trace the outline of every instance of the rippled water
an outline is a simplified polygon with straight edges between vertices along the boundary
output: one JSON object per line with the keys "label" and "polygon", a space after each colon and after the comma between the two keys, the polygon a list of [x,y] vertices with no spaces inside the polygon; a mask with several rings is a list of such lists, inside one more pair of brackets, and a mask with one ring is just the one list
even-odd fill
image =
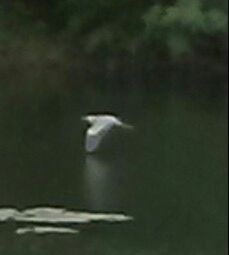
{"label": "rippled water", "polygon": [[[226,98],[220,89],[211,85],[219,81],[205,81],[193,78],[178,80],[178,86],[169,86],[161,80],[155,89],[138,85],[131,88],[102,83],[78,84],[76,78],[69,82],[56,78],[40,77],[37,81],[12,78],[4,79],[0,90],[0,208],[15,208],[20,211],[33,207],[60,207],[69,210],[97,213],[125,214],[134,217],[134,221],[111,224],[103,223],[94,223],[80,226],[80,233],[76,235],[53,234],[38,236],[32,234],[31,226],[13,221],[0,223],[0,254],[21,255],[67,254],[92,255],[136,255],[166,254],[183,255],[216,255],[225,254],[226,246],[226,180],[227,172]],[[99,152],[94,155],[86,155],[83,146],[83,138],[85,127],[80,120],[81,116],[90,111],[97,112],[114,112],[130,123],[136,126],[134,132],[122,132],[118,130],[111,133],[104,142]],[[14,235],[17,228],[27,231],[26,235]],[[196,85],[186,89],[185,85],[187,81]]]}

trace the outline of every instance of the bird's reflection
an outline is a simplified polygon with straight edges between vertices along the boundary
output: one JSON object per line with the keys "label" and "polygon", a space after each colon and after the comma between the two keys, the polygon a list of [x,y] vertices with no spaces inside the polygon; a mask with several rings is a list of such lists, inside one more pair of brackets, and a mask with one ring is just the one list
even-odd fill
{"label": "bird's reflection", "polygon": [[106,162],[97,157],[93,155],[88,155],[85,159],[85,183],[87,203],[89,203],[90,209],[95,210],[107,210],[111,209],[115,204],[117,200],[117,192],[115,192],[115,186],[116,188],[115,179],[116,179],[114,174],[113,167]]}

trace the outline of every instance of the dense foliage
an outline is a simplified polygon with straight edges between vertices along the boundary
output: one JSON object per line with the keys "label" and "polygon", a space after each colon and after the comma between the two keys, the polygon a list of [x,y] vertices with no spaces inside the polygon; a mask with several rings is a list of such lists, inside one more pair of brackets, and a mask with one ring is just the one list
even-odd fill
{"label": "dense foliage", "polygon": [[118,53],[123,52],[134,54],[141,52],[152,51],[156,54],[175,57],[181,56],[206,49],[215,50],[220,52],[225,49],[224,45],[227,26],[226,5],[226,1],[222,0],[142,0],[140,1],[130,0],[34,0],[2,0],[0,4],[0,47],[2,48],[10,42],[17,42],[41,38],[52,41],[61,42],[66,48],[89,54],[96,52]]}

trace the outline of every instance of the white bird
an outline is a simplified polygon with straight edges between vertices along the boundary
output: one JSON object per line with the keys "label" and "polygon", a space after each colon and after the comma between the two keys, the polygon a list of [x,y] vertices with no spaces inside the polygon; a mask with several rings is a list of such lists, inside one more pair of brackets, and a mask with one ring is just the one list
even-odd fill
{"label": "white bird", "polygon": [[92,115],[88,115],[84,117],[82,117],[82,120],[85,121],[90,124],[90,125],[86,132],[85,145],[85,150],[88,152],[92,152],[96,151],[100,144],[103,138],[108,132],[110,130],[115,126],[124,128],[131,129],[134,127],[132,126],[122,122],[119,118],[113,115],[107,114],[94,114]]}

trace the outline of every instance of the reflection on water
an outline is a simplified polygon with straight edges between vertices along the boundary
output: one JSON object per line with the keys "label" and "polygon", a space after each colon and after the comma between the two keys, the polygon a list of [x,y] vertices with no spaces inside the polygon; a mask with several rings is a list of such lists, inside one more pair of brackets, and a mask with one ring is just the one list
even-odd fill
{"label": "reflection on water", "polygon": [[29,233],[42,234],[48,234],[52,233],[61,234],[75,234],[79,233],[79,231],[75,229],[67,227],[54,227],[46,226],[48,227],[41,226],[43,227],[35,226],[31,226],[33,227],[18,228],[15,232],[15,233],[20,235]]}
{"label": "reflection on water", "polygon": [[101,213],[80,212],[78,211],[68,210],[64,208],[44,207],[36,207],[21,211],[11,208],[4,208],[0,209],[0,222],[4,222],[8,220],[13,220],[17,222],[47,223],[53,224],[64,223],[75,223],[79,224],[88,223],[96,221],[115,222],[120,222],[132,220],[132,217],[123,214]]}
{"label": "reflection on water", "polygon": [[[12,221],[24,223],[37,224],[37,223],[54,224],[87,224],[91,222],[98,222],[102,221],[109,222],[123,222],[132,220],[132,217],[121,214],[96,213],[84,212],[80,212],[64,209],[66,208],[42,207],[36,207],[20,211],[13,208],[4,208],[0,209],[0,222]],[[22,234],[30,232],[39,233],[37,234],[46,233],[53,233],[51,232],[60,233],[75,233],[79,231],[71,228],[65,228],[45,226],[35,226],[37,225],[24,228],[20,228],[16,230],[16,234]]]}
{"label": "reflection on water", "polygon": [[85,159],[84,179],[85,185],[85,192],[87,193],[87,197],[89,204],[89,206],[95,210],[101,210],[101,208],[105,208],[107,204],[113,203],[117,200],[117,193],[113,192],[110,192],[111,187],[115,184],[114,175],[113,171],[115,171],[110,163],[109,165],[108,161],[103,160],[95,155],[87,155]]}

